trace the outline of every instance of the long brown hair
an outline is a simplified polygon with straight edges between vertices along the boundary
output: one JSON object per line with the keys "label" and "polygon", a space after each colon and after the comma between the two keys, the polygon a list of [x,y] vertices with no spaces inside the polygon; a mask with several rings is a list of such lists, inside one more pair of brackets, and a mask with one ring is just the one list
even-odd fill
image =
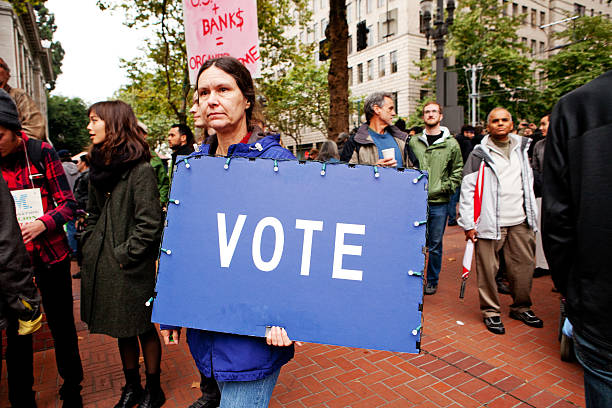
{"label": "long brown hair", "polygon": [[[151,158],[149,147],[138,127],[138,121],[130,105],[120,100],[106,101],[96,103],[90,106],[88,110],[88,117],[93,111],[105,124],[105,140],[98,146],[106,164],[110,164],[113,156],[123,156],[122,159],[126,161],[131,161],[144,160],[149,161]],[[90,149],[94,149],[92,144]]]}

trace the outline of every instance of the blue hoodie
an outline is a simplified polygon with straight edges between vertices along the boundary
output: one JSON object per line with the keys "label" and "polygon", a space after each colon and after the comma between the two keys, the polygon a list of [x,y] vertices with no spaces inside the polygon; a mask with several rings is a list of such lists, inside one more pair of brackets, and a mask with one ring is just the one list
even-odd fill
{"label": "blue hoodie", "polygon": [[[252,381],[261,379],[270,375],[293,358],[294,354],[294,346],[284,347],[268,346],[265,338],[222,333],[196,329],[187,329],[187,340],[191,352],[199,371],[207,377],[213,377],[219,381]],[[290,152],[279,144],[280,135],[272,135],[263,138],[252,144],[235,144],[230,146],[228,150],[228,157],[256,157],[272,159],[290,160],[295,158]],[[203,143],[198,151],[191,153],[188,157],[208,155],[210,146]],[[160,325],[160,330],[176,330],[178,327]]]}

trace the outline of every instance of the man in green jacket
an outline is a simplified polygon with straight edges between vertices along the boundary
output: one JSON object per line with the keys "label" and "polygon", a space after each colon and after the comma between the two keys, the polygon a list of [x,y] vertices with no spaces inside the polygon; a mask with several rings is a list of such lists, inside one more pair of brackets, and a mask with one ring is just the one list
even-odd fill
{"label": "man in green jacket", "polygon": [[442,242],[448,214],[448,203],[453,193],[461,183],[463,162],[460,148],[457,142],[446,127],[439,126],[443,117],[442,108],[438,103],[433,101],[425,104],[423,111],[423,118],[425,125],[423,133],[411,137],[409,144],[412,150],[417,157],[420,169],[425,170],[429,173],[428,188],[428,200],[429,208],[428,213],[427,244],[429,256],[427,270],[427,283],[424,294],[431,295],[436,294],[441,267],[442,255]]}

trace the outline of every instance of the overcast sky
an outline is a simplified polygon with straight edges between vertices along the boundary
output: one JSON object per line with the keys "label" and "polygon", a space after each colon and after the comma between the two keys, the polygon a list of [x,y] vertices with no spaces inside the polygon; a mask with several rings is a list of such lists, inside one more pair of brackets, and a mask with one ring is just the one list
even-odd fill
{"label": "overcast sky", "polygon": [[120,58],[130,59],[142,53],[137,49],[144,45],[144,39],[148,33],[123,26],[123,13],[114,13],[108,10],[103,12],[96,6],[96,0],[80,0],[76,1],[56,0],[48,0],[45,4],[49,10],[55,14],[55,20],[57,27],[53,40],[60,40],[65,51],[61,74],[57,80],[55,89],[51,94],[82,98],[88,104],[110,98],[119,87],[127,82],[124,70],[120,69]]}

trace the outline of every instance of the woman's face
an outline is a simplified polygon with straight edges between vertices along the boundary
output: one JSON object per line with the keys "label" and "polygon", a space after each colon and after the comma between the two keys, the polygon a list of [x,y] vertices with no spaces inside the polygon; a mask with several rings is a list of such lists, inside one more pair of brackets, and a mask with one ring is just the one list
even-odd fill
{"label": "woman's face", "polygon": [[215,66],[212,66],[201,74],[198,81],[199,107],[201,116],[209,126],[214,129],[219,133],[223,133],[230,132],[235,129],[243,122],[246,124],[246,110],[251,105],[242,93],[233,77]]}
{"label": "woman's face", "polygon": [[105,129],[105,122],[99,117],[97,115],[94,111],[91,111],[89,115],[89,123],[87,127],[93,144],[96,145],[101,143],[105,140],[106,136]]}
{"label": "woman's face", "polygon": [[194,126],[197,128],[203,128],[207,125],[201,115],[201,113],[199,107],[198,92],[196,89],[193,94],[192,106],[189,111],[193,116],[194,122]]}

